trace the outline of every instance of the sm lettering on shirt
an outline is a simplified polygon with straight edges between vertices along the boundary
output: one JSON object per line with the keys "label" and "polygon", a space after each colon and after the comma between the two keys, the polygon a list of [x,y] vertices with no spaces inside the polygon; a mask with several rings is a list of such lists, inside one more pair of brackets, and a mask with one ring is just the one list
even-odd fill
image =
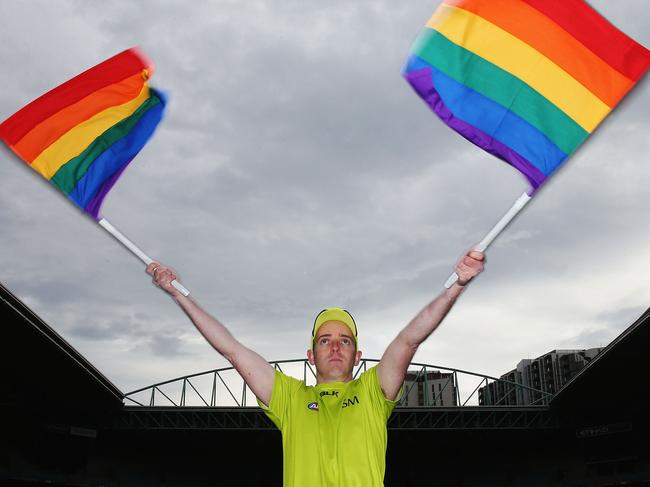
{"label": "sm lettering on shirt", "polygon": [[359,404],[359,400],[357,396],[356,395],[352,398],[345,398],[343,401],[342,405],[342,409],[352,406],[356,404]]}

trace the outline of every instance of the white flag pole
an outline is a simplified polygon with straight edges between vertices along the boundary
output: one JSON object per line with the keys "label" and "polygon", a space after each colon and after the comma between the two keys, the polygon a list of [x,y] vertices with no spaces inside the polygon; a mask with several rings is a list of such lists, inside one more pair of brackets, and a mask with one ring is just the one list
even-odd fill
{"label": "white flag pole", "polygon": [[[506,227],[532,198],[525,191],[515,202],[512,206],[500,220],[473,249],[483,253],[492,242]],[[458,275],[454,272],[447,280],[444,285],[445,288],[450,288],[458,279]]]}
{"label": "white flag pole", "polygon": [[[129,239],[104,218],[101,218],[98,222],[104,229],[124,245],[129,250],[134,254],[148,266],[148,265],[154,261]],[[187,296],[191,293],[183,285],[175,280],[174,279],[171,283],[175,288],[185,296]]]}

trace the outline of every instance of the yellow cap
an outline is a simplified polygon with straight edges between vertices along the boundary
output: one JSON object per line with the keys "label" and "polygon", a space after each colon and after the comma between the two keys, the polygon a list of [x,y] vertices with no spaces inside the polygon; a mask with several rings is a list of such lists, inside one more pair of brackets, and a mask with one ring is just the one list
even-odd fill
{"label": "yellow cap", "polygon": [[318,330],[324,323],[331,321],[338,321],[344,323],[350,330],[353,336],[356,345],[358,348],[357,329],[356,324],[353,317],[351,315],[347,310],[340,308],[332,307],[334,308],[327,308],[321,311],[316,317],[312,331],[311,346],[313,348],[314,341]]}

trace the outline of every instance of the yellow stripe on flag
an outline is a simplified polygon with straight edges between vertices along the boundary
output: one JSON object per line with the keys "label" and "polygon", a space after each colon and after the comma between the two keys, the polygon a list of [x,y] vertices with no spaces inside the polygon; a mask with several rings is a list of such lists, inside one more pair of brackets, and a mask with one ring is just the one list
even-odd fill
{"label": "yellow stripe on flag", "polygon": [[91,118],[73,128],[46,149],[32,162],[31,167],[49,180],[66,162],[80,154],[98,137],[107,130],[135,112],[140,105],[149,97],[149,87],[145,84],[137,97],[127,103],[109,108],[100,112]]}
{"label": "yellow stripe on flag", "polygon": [[592,132],[595,128],[612,109],[575,79],[545,56],[524,42],[479,16],[465,10],[443,4],[436,11],[426,26],[434,29],[452,41],[522,80],[559,108],[588,132]]}

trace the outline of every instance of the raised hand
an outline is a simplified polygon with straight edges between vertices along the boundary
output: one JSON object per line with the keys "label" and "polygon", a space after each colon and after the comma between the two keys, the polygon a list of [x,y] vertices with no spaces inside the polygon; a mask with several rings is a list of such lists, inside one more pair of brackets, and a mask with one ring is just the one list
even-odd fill
{"label": "raised hand", "polygon": [[458,276],[457,284],[461,286],[465,286],[475,277],[484,270],[485,253],[474,250],[470,250],[459,259],[455,271]]}
{"label": "raised hand", "polygon": [[152,276],[154,284],[164,290],[173,297],[183,296],[181,295],[183,294],[172,285],[172,281],[179,279],[173,270],[155,261],[147,266],[146,272]]}

